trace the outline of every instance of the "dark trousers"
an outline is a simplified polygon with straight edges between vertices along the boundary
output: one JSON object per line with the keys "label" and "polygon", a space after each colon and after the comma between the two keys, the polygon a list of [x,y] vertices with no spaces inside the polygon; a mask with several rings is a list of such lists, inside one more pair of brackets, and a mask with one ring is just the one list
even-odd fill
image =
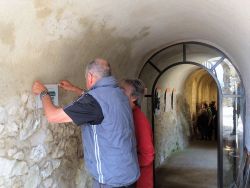
{"label": "dark trousers", "polygon": [[135,188],[135,183],[131,185],[118,187],[114,187],[109,185],[99,183],[99,182],[94,179],[93,180],[93,184],[92,188]]}

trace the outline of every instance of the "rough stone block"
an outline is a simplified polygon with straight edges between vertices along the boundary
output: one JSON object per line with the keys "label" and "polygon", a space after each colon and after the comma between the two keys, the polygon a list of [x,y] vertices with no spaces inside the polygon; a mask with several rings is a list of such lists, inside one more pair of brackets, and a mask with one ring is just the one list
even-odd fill
{"label": "rough stone block", "polygon": [[77,147],[78,142],[77,144],[77,139],[75,138],[71,138],[67,143],[66,141],[65,148],[65,155],[68,156],[75,156],[77,155],[77,151],[78,145]]}
{"label": "rough stone block", "polygon": [[37,146],[32,148],[30,156],[30,159],[34,161],[34,162],[38,162],[42,160],[46,155],[46,151],[43,145],[41,145],[41,144]]}
{"label": "rough stone block", "polygon": [[32,110],[34,110],[36,106],[35,99],[35,97],[34,96],[30,96],[28,99],[28,100],[26,105],[27,109]]}
{"label": "rough stone block", "polygon": [[17,153],[17,148],[15,147],[16,148],[12,148],[7,151],[9,157],[11,157],[15,154]]}
{"label": "rough stone block", "polygon": [[5,140],[1,139],[0,140],[0,149],[6,148],[5,147]]}
{"label": "rough stone block", "polygon": [[28,138],[39,128],[40,122],[37,118],[36,120],[32,114],[29,114],[26,120],[23,125],[23,129],[20,132],[20,140],[26,140]]}
{"label": "rough stone block", "polygon": [[12,160],[10,160],[6,158],[0,157],[0,166],[1,168],[0,172],[0,176],[6,176],[4,177],[9,178],[15,176],[23,175],[27,173],[28,169],[27,163],[22,161]]}
{"label": "rough stone block", "polygon": [[47,161],[41,171],[41,175],[42,179],[45,179],[51,175],[53,171],[53,167],[51,162],[49,161]]}
{"label": "rough stone block", "polygon": [[26,104],[28,101],[29,97],[29,93],[26,92],[22,94],[21,97],[21,102],[22,104]]}
{"label": "rough stone block", "polygon": [[41,129],[38,129],[38,130],[34,132],[35,133],[31,135],[29,139],[31,143],[31,146],[34,146],[45,143],[46,138],[47,136],[45,130]]}
{"label": "rough stone block", "polygon": [[17,153],[13,155],[13,158],[17,160],[24,160],[24,156],[25,157],[23,152],[21,151],[17,152]]}
{"label": "rough stone block", "polygon": [[0,149],[0,157],[4,157],[6,154],[6,153],[5,149]]}
{"label": "rough stone block", "polygon": [[58,148],[60,147],[56,147],[54,150],[53,152],[52,150],[52,153],[51,157],[55,159],[60,158],[64,155],[64,151],[60,149]]}
{"label": "rough stone block", "polygon": [[58,159],[54,159],[53,161],[52,159],[52,165],[54,170],[58,168],[60,166],[61,162],[62,161]]}
{"label": "rough stone block", "polygon": [[53,181],[53,179],[52,178],[49,178],[45,179],[43,183],[46,188],[52,187]]}
{"label": "rough stone block", "polygon": [[21,120],[26,119],[28,112],[23,105],[19,110],[18,116],[19,116]]}
{"label": "rough stone block", "polygon": [[50,129],[47,129],[46,132],[46,137],[45,142],[52,142],[53,140],[53,135]]}
{"label": "rough stone block", "polygon": [[16,97],[14,97],[14,99],[13,97],[11,101],[8,101],[10,102],[6,105],[6,109],[9,116],[14,116],[18,113],[20,106],[20,98]]}
{"label": "rough stone block", "polygon": [[10,182],[11,183],[9,183],[11,188],[23,188],[24,185],[22,180],[20,176],[15,176],[17,177],[12,178]]}
{"label": "rough stone block", "polygon": [[0,135],[4,132],[4,128],[5,128],[4,124],[0,124]]}
{"label": "rough stone block", "polygon": [[40,172],[39,171],[39,167],[36,165],[32,166],[29,170],[29,173],[27,178],[26,179],[25,183],[24,188],[35,188],[39,186],[41,182]]}
{"label": "rough stone block", "polygon": [[6,127],[6,134],[11,137],[17,137],[19,133],[19,127],[16,122],[13,121],[9,123],[8,124]]}

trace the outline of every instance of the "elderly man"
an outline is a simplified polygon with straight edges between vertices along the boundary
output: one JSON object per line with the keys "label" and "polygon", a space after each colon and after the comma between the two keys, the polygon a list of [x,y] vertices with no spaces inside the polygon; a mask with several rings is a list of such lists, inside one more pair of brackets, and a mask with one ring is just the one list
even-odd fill
{"label": "elderly man", "polygon": [[[81,95],[78,99],[69,105],[63,108],[59,108],[53,105],[50,97],[46,88],[41,82],[37,81],[34,84],[32,90],[36,95],[40,95],[44,108],[45,114],[49,122],[59,123],[68,122],[73,122],[81,127],[82,131],[82,137],[84,145],[84,156],[87,169],[93,177],[93,187],[96,188],[129,187],[133,187],[134,181],[135,183],[139,176],[139,170],[136,151],[136,142],[134,133],[133,118],[129,102],[123,91],[119,88],[116,80],[111,75],[111,68],[107,61],[100,59],[96,59],[87,65],[86,72],[86,87],[88,90]],[[67,88],[67,82],[61,82],[61,87]],[[75,93],[80,93],[83,91],[79,88],[75,88]]]}

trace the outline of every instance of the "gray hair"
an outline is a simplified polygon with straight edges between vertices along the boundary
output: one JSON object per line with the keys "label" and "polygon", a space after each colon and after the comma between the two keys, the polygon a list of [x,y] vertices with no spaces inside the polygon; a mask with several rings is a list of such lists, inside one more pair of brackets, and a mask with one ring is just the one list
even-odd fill
{"label": "gray hair", "polygon": [[135,106],[136,105],[140,107],[141,107],[141,104],[144,96],[145,86],[143,82],[141,81],[143,80],[137,79],[125,79],[122,81],[126,84],[127,84],[132,87],[132,91],[131,96],[133,96],[137,98],[135,102]]}
{"label": "gray hair", "polygon": [[89,72],[91,73],[97,77],[100,78],[111,76],[111,67],[110,65],[106,60],[102,59],[96,59],[92,61],[87,64],[86,69],[86,76]]}

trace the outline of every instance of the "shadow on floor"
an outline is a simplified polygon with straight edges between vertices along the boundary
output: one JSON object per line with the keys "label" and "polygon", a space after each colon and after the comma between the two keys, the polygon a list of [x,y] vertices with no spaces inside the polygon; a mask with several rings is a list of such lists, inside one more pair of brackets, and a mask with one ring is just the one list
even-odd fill
{"label": "shadow on floor", "polygon": [[174,154],[168,159],[160,167],[156,169],[156,181],[155,188],[217,188],[217,143],[215,142],[196,141],[191,143],[189,147],[183,151]]}

